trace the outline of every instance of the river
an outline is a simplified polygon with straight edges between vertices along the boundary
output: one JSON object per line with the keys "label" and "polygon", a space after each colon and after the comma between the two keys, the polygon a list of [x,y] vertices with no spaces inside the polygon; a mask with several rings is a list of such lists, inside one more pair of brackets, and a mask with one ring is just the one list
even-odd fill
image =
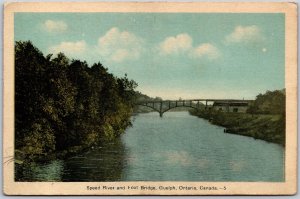
{"label": "river", "polygon": [[275,182],[284,181],[284,148],[279,145],[248,137],[224,133],[224,128],[210,124],[208,121],[192,116],[187,112],[166,112],[161,119],[158,113],[152,113],[140,114],[133,117],[133,126],[127,129],[126,133],[117,140],[74,157],[69,158],[65,160],[57,160],[44,164],[33,164],[27,167],[20,168],[16,170],[16,181],[236,181],[240,182],[263,181]]}

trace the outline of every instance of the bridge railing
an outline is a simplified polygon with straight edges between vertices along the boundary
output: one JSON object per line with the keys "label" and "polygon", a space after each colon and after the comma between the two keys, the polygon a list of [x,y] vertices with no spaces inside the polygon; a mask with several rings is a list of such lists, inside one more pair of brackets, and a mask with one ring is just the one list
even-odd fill
{"label": "bridge railing", "polygon": [[168,102],[172,102],[170,103],[174,102],[176,103],[177,102],[199,102],[197,101],[202,102],[252,102],[255,100],[235,99],[188,99],[184,100],[162,100],[158,101],[152,100],[138,101],[134,104],[149,103],[155,103]]}
{"label": "bridge railing", "polygon": [[159,112],[160,116],[162,116],[164,112],[177,107],[189,107],[199,109],[206,109],[214,105],[208,104],[210,102],[216,103],[214,102],[221,102],[225,104],[228,110],[231,103],[240,103],[251,102],[255,100],[251,100],[225,99],[190,99],[188,100],[161,100],[159,101],[155,100],[151,100],[139,101],[134,104],[139,105],[140,105],[149,107],[158,112]]}

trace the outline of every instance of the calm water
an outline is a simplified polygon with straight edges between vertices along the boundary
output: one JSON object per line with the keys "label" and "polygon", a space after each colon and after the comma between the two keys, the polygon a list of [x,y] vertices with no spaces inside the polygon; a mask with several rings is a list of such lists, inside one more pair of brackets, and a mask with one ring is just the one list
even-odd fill
{"label": "calm water", "polygon": [[123,136],[114,142],[69,159],[54,161],[45,165],[35,164],[27,168],[18,169],[16,180],[25,181],[284,181],[284,148],[276,144],[273,144],[247,137],[236,135],[223,133],[223,128],[212,125],[207,121],[190,115],[186,112],[166,112],[161,119],[157,113],[139,114],[133,118],[133,127],[129,128]]}

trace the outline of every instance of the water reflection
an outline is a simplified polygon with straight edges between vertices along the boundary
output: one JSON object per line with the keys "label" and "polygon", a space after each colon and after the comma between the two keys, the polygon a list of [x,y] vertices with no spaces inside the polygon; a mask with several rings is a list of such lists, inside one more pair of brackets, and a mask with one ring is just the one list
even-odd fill
{"label": "water reflection", "polygon": [[16,164],[16,181],[62,181],[66,182],[91,181],[97,181],[101,182],[106,181],[239,181],[252,182],[260,181],[279,182],[284,181],[284,148],[279,145],[257,140],[247,137],[224,133],[222,127],[215,126],[206,121],[183,112],[165,113],[162,119],[155,113],[143,114],[137,115],[133,124],[120,139],[71,158],[64,160],[56,160],[48,163],[40,164],[33,164],[21,167]]}
{"label": "water reflection", "polygon": [[45,163],[34,163],[23,165],[21,166],[16,164],[15,167],[16,171],[15,173],[16,177],[16,181],[24,181],[28,182],[41,181],[62,181],[63,165],[63,161],[61,160],[53,160],[53,161]]}
{"label": "water reflection", "polygon": [[141,114],[136,117],[133,128],[128,129],[126,135],[122,137],[126,147],[126,165],[123,172],[123,180],[126,181],[240,181],[284,181],[284,148],[278,145],[259,140],[248,137],[230,134],[225,134],[222,127],[215,126],[204,120],[190,115],[185,112],[171,112],[166,114],[161,118],[155,113]]}
{"label": "water reflection", "polygon": [[121,179],[124,159],[124,146],[120,139],[118,139],[113,142],[108,143],[102,146],[81,155],[73,157],[65,161],[64,168],[63,177],[63,181],[118,181]]}
{"label": "water reflection", "polygon": [[69,158],[65,160],[54,160],[47,163],[33,163],[29,165],[24,165],[21,167],[17,164],[15,173],[16,177],[16,181],[61,181],[65,182],[102,181],[118,181],[121,179],[124,159],[124,148],[123,144],[120,139],[119,139],[96,148],[80,155]]}

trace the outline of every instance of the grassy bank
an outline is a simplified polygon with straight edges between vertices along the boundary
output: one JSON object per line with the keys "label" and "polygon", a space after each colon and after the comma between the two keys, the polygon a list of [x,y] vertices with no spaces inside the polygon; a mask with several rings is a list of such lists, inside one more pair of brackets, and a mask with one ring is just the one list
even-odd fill
{"label": "grassy bank", "polygon": [[225,127],[226,129],[226,133],[230,133],[252,137],[258,139],[264,140],[270,142],[277,143],[285,147],[285,120],[284,116],[277,114],[259,114],[237,113],[229,113],[214,111],[208,111],[200,110],[202,111],[193,110],[189,112],[193,115],[209,120],[213,124]]}

